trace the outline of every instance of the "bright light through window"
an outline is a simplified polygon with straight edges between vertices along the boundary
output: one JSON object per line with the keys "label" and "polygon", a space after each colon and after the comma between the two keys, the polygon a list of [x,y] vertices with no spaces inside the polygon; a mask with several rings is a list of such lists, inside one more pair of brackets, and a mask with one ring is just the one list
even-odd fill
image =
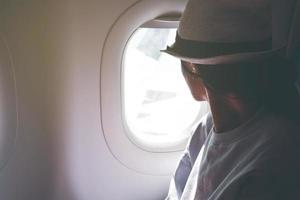
{"label": "bright light through window", "polygon": [[130,135],[144,143],[156,145],[159,144],[175,144],[191,135],[200,118],[209,111],[206,103],[197,102],[193,99],[181,73],[180,60],[160,52],[160,50],[173,43],[176,35],[176,29],[150,28],[139,28],[132,36],[127,45],[123,62],[123,105],[125,121]]}

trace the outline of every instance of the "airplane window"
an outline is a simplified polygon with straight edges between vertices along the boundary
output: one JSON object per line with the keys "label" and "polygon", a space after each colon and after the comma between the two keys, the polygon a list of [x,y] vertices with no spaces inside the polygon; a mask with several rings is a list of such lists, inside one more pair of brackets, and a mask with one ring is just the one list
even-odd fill
{"label": "airplane window", "polygon": [[114,158],[126,167],[133,170],[144,174],[169,176],[172,172],[187,143],[191,133],[205,107],[193,100],[181,74],[181,69],[179,61],[165,54],[160,54],[160,49],[164,49],[166,45],[171,43],[174,38],[181,14],[186,4],[186,0],[164,0],[162,1],[138,1],[121,14],[113,24],[104,42],[101,56],[100,75],[100,108],[102,133],[108,148]]}
{"label": "airplane window", "polygon": [[128,134],[134,139],[135,143],[138,142],[140,146],[144,144],[149,145],[175,144],[189,137],[201,117],[208,112],[208,105],[205,103],[197,102],[193,99],[181,73],[180,60],[166,54],[160,52],[160,50],[173,43],[176,35],[176,28],[147,28],[141,27],[135,31],[128,42],[125,51],[123,61],[123,115]]}

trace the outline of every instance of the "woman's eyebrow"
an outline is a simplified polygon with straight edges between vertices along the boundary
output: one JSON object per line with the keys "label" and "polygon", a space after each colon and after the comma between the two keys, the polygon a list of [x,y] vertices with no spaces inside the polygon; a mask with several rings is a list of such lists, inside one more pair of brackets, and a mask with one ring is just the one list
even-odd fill
{"label": "woman's eyebrow", "polygon": [[202,79],[200,74],[198,72],[194,72],[190,70],[190,69],[183,65],[181,66],[183,73],[186,73],[190,75],[194,78],[198,79]]}
{"label": "woman's eyebrow", "polygon": [[193,68],[197,67],[192,63],[188,62],[185,61],[183,61],[181,62],[184,67],[191,68],[190,66],[194,67]]}

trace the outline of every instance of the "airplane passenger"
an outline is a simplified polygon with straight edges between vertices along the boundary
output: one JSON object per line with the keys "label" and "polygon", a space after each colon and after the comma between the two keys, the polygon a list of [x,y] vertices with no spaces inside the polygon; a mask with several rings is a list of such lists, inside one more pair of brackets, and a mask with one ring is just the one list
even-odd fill
{"label": "airplane passenger", "polygon": [[263,200],[286,199],[300,199],[300,187],[299,183],[300,177],[299,139],[300,129],[299,124],[300,102],[299,97],[293,84],[294,80],[293,65],[280,54],[285,47],[272,48],[272,19],[271,0],[190,0],[185,9],[178,29],[175,43],[163,51],[181,59],[182,72],[194,98],[198,101],[208,101],[212,112],[203,118],[192,137],[180,161],[170,185],[167,200],[214,200],[255,199]]}

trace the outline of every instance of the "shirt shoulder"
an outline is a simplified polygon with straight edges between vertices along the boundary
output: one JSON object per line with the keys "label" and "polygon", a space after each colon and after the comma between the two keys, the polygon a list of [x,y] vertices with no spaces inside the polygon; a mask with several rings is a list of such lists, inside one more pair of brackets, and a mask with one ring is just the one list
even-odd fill
{"label": "shirt shoulder", "polygon": [[208,113],[202,117],[196,129],[191,137],[187,147],[187,151],[189,152],[191,161],[192,163],[193,164],[197,158],[198,155],[204,143],[207,138],[213,127],[213,122],[211,113]]}

